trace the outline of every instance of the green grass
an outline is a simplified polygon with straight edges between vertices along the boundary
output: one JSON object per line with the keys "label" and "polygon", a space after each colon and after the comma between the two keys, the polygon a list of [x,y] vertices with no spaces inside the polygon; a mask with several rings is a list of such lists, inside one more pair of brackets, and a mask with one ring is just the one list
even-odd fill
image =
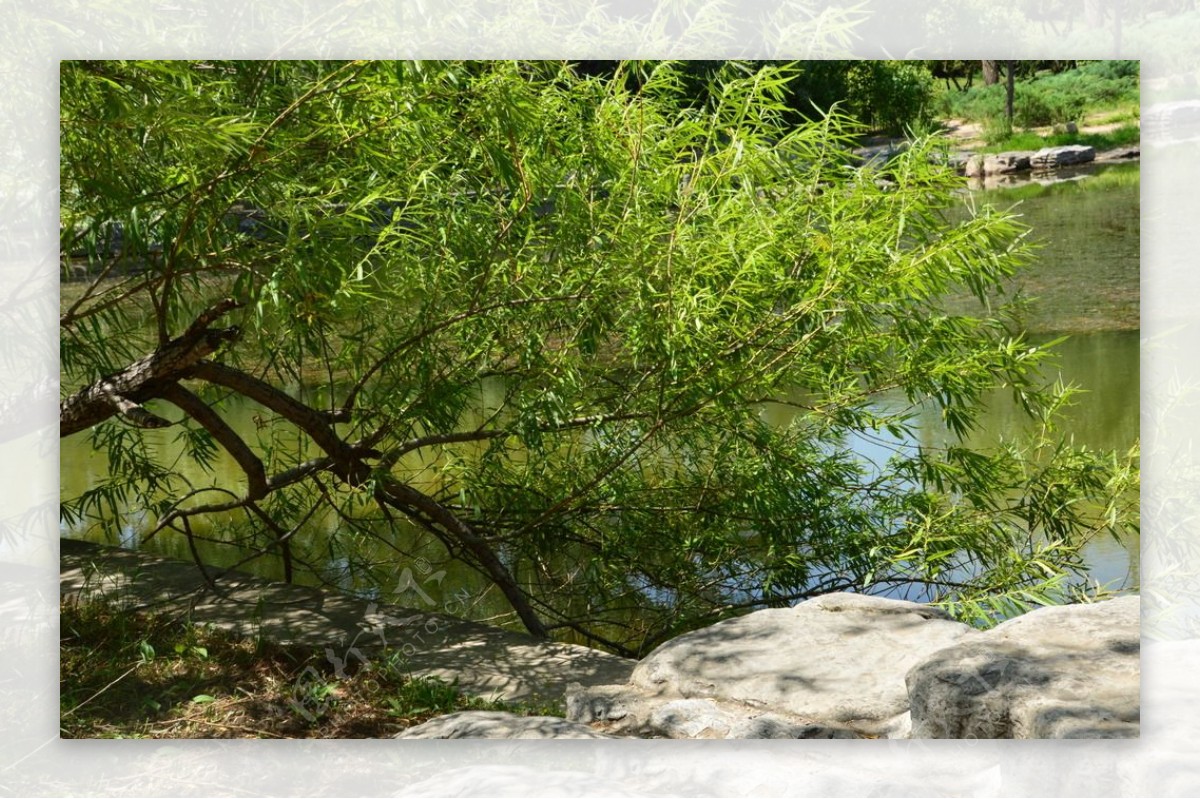
{"label": "green grass", "polygon": [[526,715],[563,715],[559,703],[513,704],[467,696],[455,684],[432,678],[410,676],[402,658],[384,653],[364,664],[353,658],[339,672],[321,652],[308,652],[197,625],[172,616],[133,614],[102,602],[65,601],[60,605],[60,737],[69,738],[384,738],[434,717],[462,710],[503,710]]}
{"label": "green grass", "polygon": [[1140,128],[1136,125],[1122,125],[1121,127],[1102,133],[1056,133],[1048,135],[1041,135],[1032,131],[1014,132],[1009,136],[990,143],[979,150],[986,153],[1014,150],[1035,150],[1046,147],[1076,144],[1091,146],[1098,151],[1102,151],[1137,144],[1140,140]]}
{"label": "green grass", "polygon": [[1091,125],[1111,124],[1125,122],[1137,122],[1140,118],[1140,105],[1132,105],[1094,113],[1088,116],[1086,122]]}

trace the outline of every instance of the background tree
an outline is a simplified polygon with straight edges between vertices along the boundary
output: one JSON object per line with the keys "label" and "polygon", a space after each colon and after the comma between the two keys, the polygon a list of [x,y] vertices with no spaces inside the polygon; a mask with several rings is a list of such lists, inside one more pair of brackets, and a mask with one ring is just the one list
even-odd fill
{"label": "background tree", "polygon": [[1006,118],[1010,127],[1013,123],[1014,113],[1015,78],[1017,66],[1017,62],[1013,60],[1009,60],[1005,62],[1006,68],[1006,83],[1005,110]]}
{"label": "background tree", "polygon": [[982,73],[985,86],[995,85],[999,81],[1000,73],[1000,66],[1001,62],[997,60],[982,60]]}
{"label": "background tree", "polygon": [[[62,504],[64,521],[118,528],[146,515],[157,534],[181,534],[194,547],[201,518],[241,513],[248,533],[230,542],[246,552],[280,551],[288,574],[322,575],[321,561],[336,553],[385,588],[408,553],[400,530],[414,525],[497,587],[516,619],[535,635],[574,635],[628,654],[722,615],[836,590],[914,590],[967,618],[986,619],[1036,601],[1064,599],[1088,537],[1127,526],[1133,463],[1073,449],[1055,437],[1052,418],[1068,394],[1044,388],[1036,371],[1048,352],[1025,342],[1004,313],[1003,284],[1031,255],[1015,217],[985,209],[950,222],[958,181],[921,141],[889,165],[889,182],[851,166],[847,148],[860,128],[838,112],[799,126],[788,123],[792,69],[729,64],[712,73],[698,102],[686,66],[619,64],[610,79],[555,62],[63,62],[61,91],[62,245],[65,278],[61,328],[61,435],[86,435],[109,462],[109,479]],[[1009,389],[1041,424],[1033,441],[978,452],[956,444],[994,388]],[[148,430],[173,429],[188,461],[209,468],[222,450],[241,467],[238,484],[198,484],[154,448]],[[936,407],[953,438],[947,445],[917,443],[913,421],[920,404]],[[998,312],[974,317],[946,313],[940,298],[962,288]],[[865,463],[852,448],[857,436],[880,436],[895,453],[885,466]],[[241,401],[260,407],[261,427],[235,431],[226,410]],[[765,407],[789,408],[789,424],[766,425]]]}
{"label": "background tree", "polygon": [[[1011,95],[1008,81],[1003,85],[979,86],[959,92],[943,92],[935,105],[940,116],[985,122],[985,126],[1006,136],[1014,126],[1027,128],[1083,122],[1088,114],[1137,117],[1140,94],[1138,79],[1140,66],[1136,61],[1113,60],[1109,61],[1015,61]],[[1014,118],[1008,122],[1010,110]]]}
{"label": "background tree", "polygon": [[947,92],[949,90],[952,82],[955,90],[960,92],[971,88],[975,69],[976,62],[965,60],[936,60],[927,62],[927,67],[934,78],[945,80]]}
{"label": "background tree", "polygon": [[[789,64],[790,78],[784,88],[782,100],[786,108],[784,119],[792,124],[821,119],[836,105],[863,124],[873,128],[898,135],[929,120],[934,76],[925,62],[842,60],[829,59]],[[731,69],[728,61],[696,60],[677,64],[682,101],[699,108],[713,101],[713,91],[719,91],[721,75]],[[630,90],[637,90],[657,62],[643,62],[630,70],[617,61],[587,61],[575,63],[578,74],[610,78],[620,72]],[[747,76],[764,69],[779,69],[786,62],[744,61],[737,68]],[[935,62],[963,64],[975,62]]]}

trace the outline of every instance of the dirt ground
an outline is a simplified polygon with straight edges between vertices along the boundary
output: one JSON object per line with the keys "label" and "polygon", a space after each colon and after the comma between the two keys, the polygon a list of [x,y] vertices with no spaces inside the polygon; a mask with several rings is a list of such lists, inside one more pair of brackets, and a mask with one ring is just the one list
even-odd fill
{"label": "dirt ground", "polygon": [[[956,146],[966,150],[986,145],[983,136],[982,125],[978,123],[959,119],[949,119],[943,121],[946,136],[954,142]],[[1079,133],[1093,133],[1097,134],[1111,131],[1131,123],[1127,121],[1113,122],[1101,122],[1100,120],[1090,123],[1086,121],[1078,127]],[[1046,126],[1030,129],[1042,136],[1053,134],[1053,126]]]}

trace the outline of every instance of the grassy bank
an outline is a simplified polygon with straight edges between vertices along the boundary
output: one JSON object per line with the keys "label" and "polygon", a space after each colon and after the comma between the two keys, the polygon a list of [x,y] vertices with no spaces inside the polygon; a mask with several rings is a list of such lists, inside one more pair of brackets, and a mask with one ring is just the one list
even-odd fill
{"label": "grassy bank", "polygon": [[1140,140],[1140,129],[1137,125],[1127,124],[1111,130],[1100,132],[1081,131],[1076,133],[1063,132],[1039,133],[1035,131],[1021,131],[998,137],[978,150],[987,153],[1020,150],[1036,150],[1046,147],[1070,145],[1080,145],[1091,146],[1098,152],[1136,145]]}
{"label": "grassy bank", "polygon": [[[971,124],[977,132],[979,143],[971,143],[969,149],[985,152],[1012,150],[1035,150],[1043,147],[1082,144],[1103,151],[1136,144],[1140,139],[1140,71],[1138,61],[1084,61],[1077,67],[1055,73],[1047,70],[1019,75],[1014,86],[1012,120],[1006,116],[1006,80],[987,86],[977,84],[963,91],[945,88],[933,100],[934,117],[946,120],[961,120]],[[1032,62],[1018,62],[1026,70]],[[1079,132],[1066,132],[1072,124]]]}
{"label": "grassy bank", "polygon": [[259,639],[241,638],[169,616],[133,614],[102,603],[62,602],[60,610],[60,736],[66,738],[384,738],[437,716],[461,710],[507,710],[525,715],[562,714],[555,705],[515,705],[467,697],[453,685],[433,678],[411,678],[399,657],[384,655],[334,666],[323,653],[302,651]]}

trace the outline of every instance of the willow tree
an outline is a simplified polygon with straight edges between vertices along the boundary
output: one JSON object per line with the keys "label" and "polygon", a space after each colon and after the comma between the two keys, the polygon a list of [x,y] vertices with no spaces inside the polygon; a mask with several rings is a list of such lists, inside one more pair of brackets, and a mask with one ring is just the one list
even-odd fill
{"label": "willow tree", "polygon": [[[62,504],[64,520],[121,527],[135,514],[155,534],[195,538],[200,518],[241,513],[246,523],[230,545],[282,554],[288,577],[383,543],[404,559],[403,528],[436,538],[446,559],[469,565],[496,587],[518,621],[535,635],[574,634],[629,652],[723,615],[836,590],[894,591],[909,587],[967,617],[984,618],[1022,602],[1067,597],[1087,537],[1132,523],[1122,504],[1136,475],[1129,462],[1082,452],[1056,441],[1052,418],[1065,399],[1037,375],[1047,351],[1025,342],[1004,310],[1004,287],[1031,254],[1015,217],[986,209],[950,216],[958,180],[919,142],[877,174],[850,162],[855,123],[835,113],[796,128],[784,125],[788,69],[727,67],[699,102],[687,96],[672,64],[632,64],[640,79],[583,77],[565,63],[65,62],[61,70],[62,436],[85,435],[108,458],[110,477]],[[1038,421],[1033,439],[974,451],[955,438],[974,426],[984,399],[1000,387]],[[181,463],[209,467],[218,456],[234,459],[243,477],[229,484],[185,477]],[[935,409],[951,436],[940,444],[916,435],[918,410]],[[885,464],[855,455],[855,438],[877,434],[894,450]],[[959,291],[979,298],[975,317],[947,312],[942,298]],[[256,429],[237,429],[228,419],[231,403],[256,407]],[[184,456],[166,459],[149,441],[168,427]],[[787,423],[766,423],[767,407],[787,408]],[[316,518],[337,519],[332,533],[315,533]]]}

